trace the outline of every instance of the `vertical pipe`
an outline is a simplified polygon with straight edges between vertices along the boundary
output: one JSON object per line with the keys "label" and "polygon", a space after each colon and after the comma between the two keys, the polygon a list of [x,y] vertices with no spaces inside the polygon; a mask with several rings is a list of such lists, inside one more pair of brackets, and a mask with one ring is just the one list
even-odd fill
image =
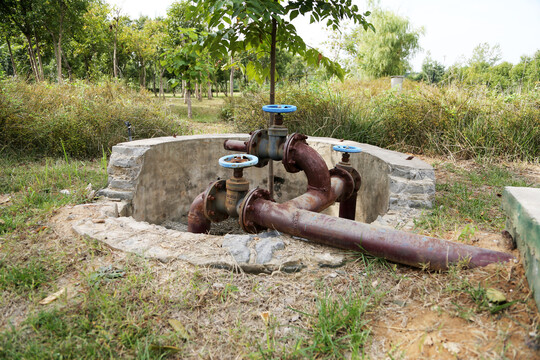
{"label": "vertical pipe", "polygon": [[[271,105],[275,103],[275,79],[276,57],[276,45],[277,27],[277,23],[276,19],[272,17],[271,43],[270,60],[270,95],[269,104]],[[274,177],[273,160],[269,160],[268,177],[268,188],[271,197],[273,197],[274,191]],[[270,127],[274,125],[274,117],[273,113],[270,113]]]}
{"label": "vertical pipe", "polygon": [[357,196],[357,192],[354,192],[350,197],[340,202],[339,211],[339,217],[342,218],[351,220],[355,220],[356,208]]}

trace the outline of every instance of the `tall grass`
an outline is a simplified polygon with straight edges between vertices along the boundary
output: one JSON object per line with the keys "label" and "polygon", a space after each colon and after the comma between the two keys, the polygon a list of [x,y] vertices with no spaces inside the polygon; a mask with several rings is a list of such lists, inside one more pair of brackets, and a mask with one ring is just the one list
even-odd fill
{"label": "tall grass", "polygon": [[108,81],[95,84],[80,82],[62,85],[52,84],[45,82],[31,84],[20,80],[6,79],[0,81],[0,147],[0,151],[9,149],[22,153],[33,153],[52,156],[62,156],[66,153],[71,156],[80,157],[100,157],[103,151],[122,141],[127,141],[127,129],[124,121],[129,121],[132,125],[134,139],[187,133],[187,124],[174,115],[161,103],[145,92],[138,92],[129,88],[121,83]]}
{"label": "tall grass", "polygon": [[[390,79],[380,79],[372,81],[349,80],[342,84],[312,84],[301,86],[288,86],[277,90],[276,102],[297,105],[298,112],[285,115],[285,122],[290,131],[302,132],[312,136],[327,136],[364,142],[392,149],[417,153],[447,155],[457,158],[498,157],[513,160],[539,161],[540,155],[540,92],[536,91],[525,94],[503,95],[495,93],[482,86],[460,86],[453,84],[439,87],[406,81],[402,92],[389,89]],[[229,103],[223,112],[231,114],[238,131],[249,131],[266,125],[267,117],[260,109],[267,101],[266,92],[249,92]]]}

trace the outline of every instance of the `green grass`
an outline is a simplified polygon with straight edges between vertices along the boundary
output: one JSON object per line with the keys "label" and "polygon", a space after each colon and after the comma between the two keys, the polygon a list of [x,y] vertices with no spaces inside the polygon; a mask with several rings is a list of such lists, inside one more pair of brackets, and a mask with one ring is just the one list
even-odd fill
{"label": "green grass", "polygon": [[445,170],[449,175],[447,179],[436,183],[435,201],[432,210],[426,210],[421,218],[415,221],[416,228],[439,234],[462,227],[459,240],[467,240],[477,229],[494,230],[501,231],[504,226],[505,217],[500,207],[501,197],[505,186],[511,186],[540,187],[540,184],[535,184],[517,175],[511,170],[499,165],[478,162],[474,169],[470,170],[459,168],[450,163],[446,164],[434,164],[435,172]]}
{"label": "green grass", "polygon": [[77,359],[90,358],[100,359],[109,358],[123,358],[158,359],[171,352],[178,353],[183,345],[181,338],[175,334],[162,335],[159,331],[161,321],[160,317],[165,315],[161,300],[161,294],[148,285],[154,281],[149,269],[144,268],[139,259],[128,260],[125,276],[100,282],[86,280],[83,287],[85,291],[61,308],[51,308],[37,311],[26,319],[17,329],[13,328],[0,333],[0,358],[42,359],[44,355],[48,358]]}
{"label": "green grass", "polygon": [[25,154],[32,153],[38,156],[62,156],[66,153],[77,158],[101,157],[103,151],[108,152],[113,145],[128,140],[128,132],[125,122],[131,122],[133,139],[186,134],[190,132],[187,123],[170,112],[161,100],[154,98],[150,93],[131,89],[121,82],[109,81],[98,83],[74,82],[61,85],[44,82],[30,83],[15,79],[1,79],[0,87],[0,151],[9,150]]}
{"label": "green grass", "polygon": [[[201,123],[213,123],[220,122],[219,116],[224,100],[220,98],[214,98],[210,100],[204,98],[200,101],[192,99],[192,117],[191,121]],[[183,98],[172,98],[170,97],[166,99],[170,104],[170,108],[172,112],[181,118],[187,119],[187,105],[183,103]]]}
{"label": "green grass", "polygon": [[[5,153],[0,159],[0,194],[10,194],[10,201],[0,206],[0,234],[21,227],[29,227],[37,225],[42,219],[54,209],[67,204],[74,204],[88,201],[89,190],[96,190],[106,186],[107,179],[106,174],[106,163],[102,159],[98,161],[87,161],[70,159],[66,157],[62,159],[52,158],[37,159],[32,157],[21,157],[9,153]],[[61,193],[62,190],[69,192],[68,194]],[[90,185],[91,189],[87,189]]]}

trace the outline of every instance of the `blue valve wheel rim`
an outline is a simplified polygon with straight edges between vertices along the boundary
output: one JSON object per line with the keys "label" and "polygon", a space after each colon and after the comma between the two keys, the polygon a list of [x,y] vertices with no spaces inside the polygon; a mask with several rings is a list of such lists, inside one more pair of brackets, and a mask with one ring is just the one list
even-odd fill
{"label": "blue valve wheel rim", "polygon": [[363,150],[361,148],[353,146],[345,145],[335,145],[334,147],[333,145],[333,150],[341,152],[350,153],[359,153]]}
{"label": "blue valve wheel rim", "polygon": [[297,107],[293,105],[292,105],[273,104],[275,105],[266,105],[262,107],[263,111],[271,113],[288,113],[297,111]]}
{"label": "blue valve wheel rim", "polygon": [[[233,154],[224,156],[219,159],[219,165],[225,168],[243,168],[252,166],[258,164],[258,157],[254,155],[248,154]],[[241,161],[234,162],[236,157],[237,160],[243,160]]]}

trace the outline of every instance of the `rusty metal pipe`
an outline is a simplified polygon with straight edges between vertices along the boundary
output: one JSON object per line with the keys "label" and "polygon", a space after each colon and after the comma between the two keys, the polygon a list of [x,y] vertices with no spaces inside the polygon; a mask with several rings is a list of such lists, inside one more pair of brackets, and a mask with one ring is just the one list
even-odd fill
{"label": "rusty metal pipe", "polygon": [[308,190],[313,189],[323,192],[329,196],[330,188],[331,188],[330,175],[328,168],[324,160],[318,152],[303,141],[296,141],[290,150],[293,153],[289,157],[293,162],[295,167],[300,170],[304,171],[308,181]]}
{"label": "rusty metal pipe", "polygon": [[308,239],[315,242],[340,248],[359,251],[387,259],[394,262],[422,268],[426,267],[433,270],[447,269],[449,265],[463,260],[468,261],[468,268],[487,265],[491,263],[507,261],[513,259],[512,255],[504,253],[462,244],[458,244],[440,239],[378,227],[346,219],[334,217],[305,210],[282,206],[271,201],[260,198],[254,200],[250,205],[250,210],[245,213],[245,221],[249,221],[263,227],[277,230],[292,235]]}
{"label": "rusty metal pipe", "polygon": [[211,223],[204,215],[204,199],[205,191],[197,196],[190,206],[188,217],[188,231],[194,233],[208,233],[211,227]]}
{"label": "rusty metal pipe", "polygon": [[345,186],[344,179],[337,176],[331,176],[331,190],[325,194],[315,189],[310,189],[305,193],[279,205],[285,208],[309,210],[310,211],[319,212],[331,206],[342,193]]}
{"label": "rusty metal pipe", "polygon": [[339,217],[345,219],[354,220],[356,215],[357,192],[355,191],[350,197],[340,202],[339,211]]}
{"label": "rusty metal pipe", "polygon": [[237,140],[225,140],[224,143],[224,149],[233,151],[238,152],[247,152],[247,146],[246,142]]}

